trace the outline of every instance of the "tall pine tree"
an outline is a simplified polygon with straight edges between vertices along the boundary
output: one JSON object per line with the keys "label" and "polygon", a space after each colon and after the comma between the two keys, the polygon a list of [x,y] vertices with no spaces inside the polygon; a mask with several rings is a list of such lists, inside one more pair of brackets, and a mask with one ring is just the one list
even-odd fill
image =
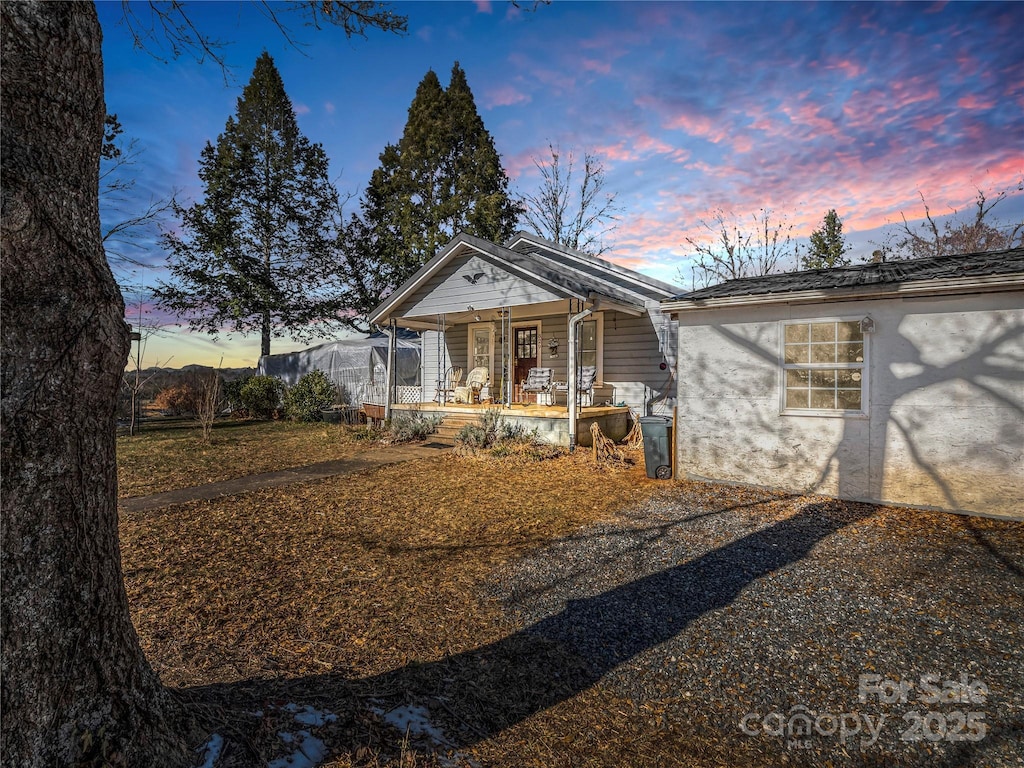
{"label": "tall pine tree", "polygon": [[801,264],[804,269],[822,269],[848,265],[850,261],[845,255],[849,248],[842,233],[842,222],[835,209],[830,209],[824,218],[822,227],[812,232],[808,251],[801,259]]}
{"label": "tall pine tree", "polygon": [[328,180],[328,160],[320,144],[313,144],[299,132],[293,109],[272,58],[265,51],[257,60],[254,72],[215,147],[208,142],[201,155],[199,175],[205,186],[205,199],[186,209],[174,206],[182,222],[182,234],[170,233],[164,239],[170,251],[169,268],[176,281],[162,284],[156,293],[159,304],[188,320],[190,328],[216,335],[222,332],[261,333],[261,355],[270,354],[271,336],[288,335],[299,341],[329,334],[338,327],[340,299],[332,250],[331,218],[337,207],[337,193]]}
{"label": "tall pine tree", "polygon": [[[479,114],[464,72],[456,61],[447,90],[443,88],[435,73],[429,70],[418,87],[409,109],[404,133],[397,144],[389,144],[380,155],[380,166],[375,170],[362,201],[362,220],[351,219],[346,236],[338,240],[350,284],[360,282],[349,294],[348,308],[361,317],[415,272],[461,230],[492,241],[503,241],[512,235],[519,210],[508,194],[508,179],[492,139]],[[369,268],[374,274],[372,289],[367,291],[368,282],[357,278]]]}

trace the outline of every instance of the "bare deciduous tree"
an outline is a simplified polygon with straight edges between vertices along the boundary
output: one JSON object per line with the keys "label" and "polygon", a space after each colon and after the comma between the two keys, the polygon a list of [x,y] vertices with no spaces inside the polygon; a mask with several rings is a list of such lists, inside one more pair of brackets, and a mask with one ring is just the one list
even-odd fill
{"label": "bare deciduous tree", "polygon": [[[753,228],[744,223],[744,219],[720,209],[716,210],[709,219],[700,219],[699,224],[706,234],[701,237],[686,237],[686,243],[694,249],[695,259],[691,267],[693,281],[703,287],[727,280],[770,274],[780,271],[784,263],[797,258],[798,250],[792,236],[794,226],[785,215],[779,215],[767,207],[750,216]],[[679,281],[684,281],[685,277],[680,269]]]}
{"label": "bare deciduous tree", "polygon": [[194,388],[194,398],[193,411],[195,419],[202,431],[202,439],[204,443],[209,444],[215,418],[221,407],[222,399],[222,390],[219,364],[217,369],[198,373]]}
{"label": "bare deciduous tree", "polygon": [[101,150],[99,195],[102,225],[102,239],[108,262],[119,284],[123,286],[133,268],[147,266],[132,254],[143,244],[146,236],[157,236],[157,228],[163,217],[173,206],[175,193],[173,189],[169,198],[152,198],[146,207],[140,209],[136,186],[137,180],[133,173],[142,151],[136,139],[122,138],[123,129],[116,115],[106,115],[104,137]]}
{"label": "bare deciduous tree", "polygon": [[[997,221],[991,214],[993,209],[1013,193],[1024,190],[1024,179],[1015,190],[1003,189],[992,196],[977,188],[974,203],[974,215],[972,219],[955,223],[953,219],[948,220],[940,227],[933,217],[929,206],[923,193],[919,191],[925,214],[924,220],[914,227],[908,222],[905,214],[901,212],[902,225],[895,235],[895,240],[891,246],[880,249],[882,259],[907,259],[996,250],[1024,245],[1024,221],[1007,224]],[[953,209],[952,214],[958,214],[957,210]]]}
{"label": "bare deciduous tree", "polygon": [[564,157],[558,146],[549,143],[549,158],[532,158],[541,175],[540,188],[534,193],[524,194],[521,198],[522,211],[521,220],[539,235],[562,245],[599,256],[611,248],[606,239],[616,227],[617,215],[622,209],[616,204],[616,194],[605,191],[606,178],[603,164],[597,156],[585,150],[583,155],[582,179],[574,186],[573,177],[577,171],[575,151],[571,148]]}
{"label": "bare deciduous tree", "polygon": [[[129,436],[135,436],[139,428],[139,422],[141,393],[156,374],[146,375],[143,371],[143,365],[149,340],[163,332],[164,326],[146,310],[147,299],[150,295],[144,287],[122,286],[122,294],[131,299],[130,304],[134,321],[131,333],[132,350],[128,357],[134,368],[126,368],[121,379],[131,398],[130,411]],[[170,362],[170,358],[164,361],[155,363],[157,368]]]}

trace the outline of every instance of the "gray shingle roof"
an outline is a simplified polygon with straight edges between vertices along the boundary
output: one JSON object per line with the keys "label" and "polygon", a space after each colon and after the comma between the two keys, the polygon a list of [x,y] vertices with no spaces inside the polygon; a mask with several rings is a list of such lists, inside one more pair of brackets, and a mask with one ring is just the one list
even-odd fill
{"label": "gray shingle roof", "polygon": [[829,269],[813,270],[736,279],[680,295],[672,299],[681,301],[789,293],[801,291],[822,291],[874,286],[889,286],[924,280],[970,278],[1010,274],[1024,274],[1024,248],[1014,248],[1006,250],[854,265]]}

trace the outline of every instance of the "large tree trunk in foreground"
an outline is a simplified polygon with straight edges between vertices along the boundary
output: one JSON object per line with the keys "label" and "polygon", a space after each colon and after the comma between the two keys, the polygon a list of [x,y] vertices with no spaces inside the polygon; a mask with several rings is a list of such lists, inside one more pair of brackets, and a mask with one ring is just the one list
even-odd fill
{"label": "large tree trunk in foreground", "polygon": [[2,578],[2,764],[8,766],[95,765],[155,766],[187,763],[186,753],[171,732],[171,702],[144,657],[130,619],[122,577],[117,528],[114,413],[116,394],[129,346],[122,300],[103,255],[98,216],[98,163],[104,116],[100,26],[92,3],[3,2],[0,6],[2,22],[2,68],[0,74],[3,119],[2,194],[2,417],[3,421]]}

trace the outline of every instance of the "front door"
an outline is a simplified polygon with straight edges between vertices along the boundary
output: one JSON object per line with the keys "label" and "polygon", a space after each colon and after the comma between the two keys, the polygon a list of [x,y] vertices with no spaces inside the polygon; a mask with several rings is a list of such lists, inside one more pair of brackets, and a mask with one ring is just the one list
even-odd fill
{"label": "front door", "polygon": [[539,334],[537,325],[514,328],[515,351],[514,372],[514,383],[517,388],[527,379],[530,369],[539,366],[539,351],[538,338]]}

